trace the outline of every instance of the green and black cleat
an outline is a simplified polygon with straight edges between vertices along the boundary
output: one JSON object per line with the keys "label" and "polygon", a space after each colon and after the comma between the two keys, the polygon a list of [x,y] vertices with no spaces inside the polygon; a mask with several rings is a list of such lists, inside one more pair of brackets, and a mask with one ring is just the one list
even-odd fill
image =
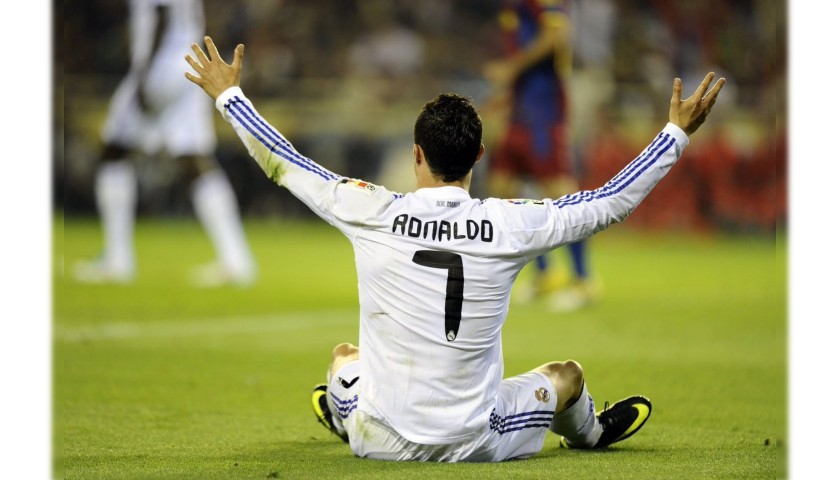
{"label": "green and black cleat", "polygon": [[[603,449],[610,445],[628,438],[637,432],[646,422],[650,416],[652,410],[652,406],[649,400],[642,396],[631,396],[612,405],[606,404],[604,410],[595,414],[603,428],[603,432],[596,444],[591,449]],[[568,444],[565,438],[561,437],[560,448],[577,448]]]}
{"label": "green and black cleat", "polygon": [[344,433],[340,433],[334,425],[332,421],[332,415],[327,404],[327,384],[319,384],[314,387],[311,396],[312,407],[319,422],[322,425],[340,438],[345,442],[349,442],[348,434]]}

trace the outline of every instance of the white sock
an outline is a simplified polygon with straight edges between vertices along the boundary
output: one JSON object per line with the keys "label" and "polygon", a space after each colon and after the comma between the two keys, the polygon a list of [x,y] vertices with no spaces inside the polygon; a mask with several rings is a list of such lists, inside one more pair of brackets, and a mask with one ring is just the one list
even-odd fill
{"label": "white sock", "polygon": [[211,240],[221,263],[237,275],[251,276],[255,273],[253,261],[244,233],[235,194],[224,172],[220,169],[214,169],[204,173],[193,182],[192,201],[197,216]]}
{"label": "white sock", "polygon": [[332,384],[332,376],[330,370],[332,369],[328,366],[326,374],[328,390],[327,392],[328,398],[327,405],[328,403],[328,408],[331,413],[332,423],[336,428],[339,434],[345,434],[346,430],[343,426],[343,422],[335,405],[333,399],[329,395],[329,389]]}
{"label": "white sock", "polygon": [[570,446],[587,448],[595,445],[601,436],[603,429],[595,414],[595,405],[584,383],[580,397],[572,406],[554,416],[550,425],[550,430],[565,437]]}
{"label": "white sock", "polygon": [[134,252],[133,237],[137,196],[137,181],[133,165],[130,160],[102,163],[97,172],[94,187],[97,205],[102,222],[104,241],[103,261],[110,267],[123,272],[133,272],[134,266]]}

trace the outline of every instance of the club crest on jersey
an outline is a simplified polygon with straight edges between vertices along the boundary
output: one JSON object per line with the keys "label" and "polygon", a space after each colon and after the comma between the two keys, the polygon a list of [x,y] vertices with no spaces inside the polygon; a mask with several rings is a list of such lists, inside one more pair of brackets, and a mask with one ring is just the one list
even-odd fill
{"label": "club crest on jersey", "polygon": [[537,400],[544,403],[548,403],[550,398],[550,394],[548,390],[545,387],[541,387],[535,391],[535,396]]}
{"label": "club crest on jersey", "polygon": [[344,178],[338,183],[347,185],[352,186],[363,189],[369,193],[374,193],[376,186],[367,182],[356,179]]}
{"label": "club crest on jersey", "polygon": [[524,199],[506,199],[507,202],[516,205],[529,205],[540,206],[544,205],[544,200]]}

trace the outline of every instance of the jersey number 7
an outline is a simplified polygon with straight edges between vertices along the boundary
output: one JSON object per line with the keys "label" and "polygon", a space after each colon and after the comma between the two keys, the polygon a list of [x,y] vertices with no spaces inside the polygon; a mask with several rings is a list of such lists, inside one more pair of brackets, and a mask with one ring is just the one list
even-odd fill
{"label": "jersey number 7", "polygon": [[454,253],[428,250],[421,250],[416,252],[412,260],[415,263],[425,267],[447,269],[447,279],[445,303],[445,326],[444,333],[447,341],[451,342],[455,340],[457,336],[461,320],[464,284],[463,263],[460,255]]}

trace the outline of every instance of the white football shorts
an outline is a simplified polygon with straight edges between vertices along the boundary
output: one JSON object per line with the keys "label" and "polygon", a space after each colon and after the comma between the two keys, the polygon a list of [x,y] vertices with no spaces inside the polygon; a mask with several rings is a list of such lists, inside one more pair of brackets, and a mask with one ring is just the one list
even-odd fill
{"label": "white football shorts", "polygon": [[214,103],[201,89],[183,77],[183,68],[178,73],[179,85],[149,81],[149,90],[155,91],[146,97],[153,107],[153,113],[145,114],[141,109],[137,100],[136,92],[138,81],[137,75],[130,73],[124,78],[111,98],[106,120],[103,127],[102,138],[107,143],[114,143],[123,147],[153,154],[164,151],[175,157],[186,155],[213,155],[217,140],[213,118],[214,112]]}
{"label": "white football shorts", "polygon": [[348,433],[351,450],[356,456],[376,459],[404,461],[467,462],[496,462],[530,457],[541,451],[556,407],[555,390],[549,379],[541,373],[531,372],[502,380],[495,407],[482,429],[476,432],[473,438],[453,444],[441,445],[426,445],[410,442],[402,437],[381,420],[372,417],[357,409],[359,398],[359,361],[353,361],[339,369],[330,381],[327,395],[329,408],[333,416]]}

